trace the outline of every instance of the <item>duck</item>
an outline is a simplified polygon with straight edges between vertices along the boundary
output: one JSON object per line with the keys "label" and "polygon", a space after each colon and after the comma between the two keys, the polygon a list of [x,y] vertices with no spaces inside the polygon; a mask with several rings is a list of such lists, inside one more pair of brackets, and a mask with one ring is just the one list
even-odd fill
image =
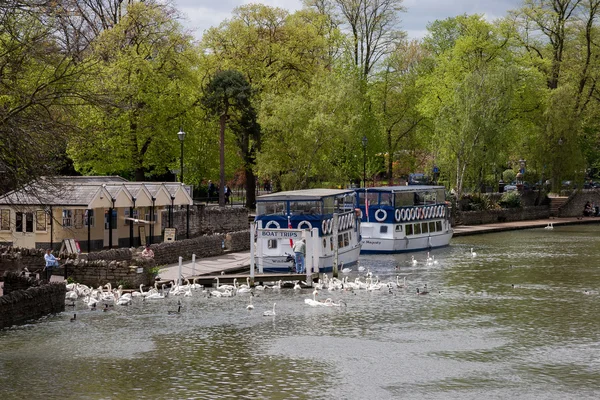
{"label": "duck", "polygon": [[419,291],[421,290],[417,287],[416,289],[417,295],[425,295],[429,294],[429,291],[426,290],[426,286],[425,289],[423,291]]}
{"label": "duck", "polygon": [[274,316],[276,315],[275,310],[276,303],[273,304],[273,308],[272,310],[268,310],[263,312],[263,316]]}
{"label": "duck", "polygon": [[75,322],[76,320],[76,312],[71,319],[70,317],[70,322]]}

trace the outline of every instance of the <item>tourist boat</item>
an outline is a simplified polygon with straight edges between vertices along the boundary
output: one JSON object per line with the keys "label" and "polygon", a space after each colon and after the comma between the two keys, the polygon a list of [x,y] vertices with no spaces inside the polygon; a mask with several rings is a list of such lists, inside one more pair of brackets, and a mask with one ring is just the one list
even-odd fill
{"label": "tourist boat", "polygon": [[314,265],[312,272],[331,272],[337,255],[337,265],[347,267],[357,263],[360,254],[359,227],[354,208],[356,193],[351,189],[346,190],[334,189],[305,189],[307,190],[284,191],[258,196],[256,201],[257,213],[255,219],[257,231],[256,240],[256,263],[263,272],[291,272],[291,264],[289,255],[293,255],[293,243],[300,238],[299,234],[304,230],[309,230],[303,234],[311,239],[307,244],[313,257]]}
{"label": "tourist boat", "polygon": [[452,238],[453,232],[449,219],[448,207],[445,198],[445,190],[444,186],[420,185],[409,185],[405,186],[396,186],[365,188],[355,189],[357,194],[355,207],[360,210],[361,254],[376,253],[393,253],[417,251],[447,246]]}

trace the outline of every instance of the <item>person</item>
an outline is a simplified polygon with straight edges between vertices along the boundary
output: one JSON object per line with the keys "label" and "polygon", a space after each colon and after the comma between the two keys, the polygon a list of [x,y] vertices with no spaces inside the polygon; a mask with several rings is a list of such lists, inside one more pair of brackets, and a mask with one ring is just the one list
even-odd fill
{"label": "person", "polygon": [[144,250],[142,252],[142,257],[145,258],[149,259],[154,258],[154,253],[150,246],[146,246]]}
{"label": "person", "polygon": [[594,211],[590,202],[588,201],[587,201],[584,207],[583,215],[586,217],[592,216],[594,212]]}
{"label": "person", "polygon": [[45,262],[45,266],[44,270],[46,271],[46,280],[49,281],[52,274],[52,269],[56,267],[59,267],[59,263],[57,262],[61,259],[56,257],[52,254],[52,249],[48,248],[44,256]]}
{"label": "person", "polygon": [[211,182],[213,181],[209,180],[208,185],[208,202],[210,203],[215,194],[215,185]]}
{"label": "person", "polygon": [[304,262],[306,247],[304,238],[302,238],[294,243],[293,250],[295,254],[296,262],[296,273],[304,273]]}
{"label": "person", "polygon": [[231,190],[227,184],[225,187],[224,196],[225,200],[225,204],[229,204],[230,196],[231,194]]}

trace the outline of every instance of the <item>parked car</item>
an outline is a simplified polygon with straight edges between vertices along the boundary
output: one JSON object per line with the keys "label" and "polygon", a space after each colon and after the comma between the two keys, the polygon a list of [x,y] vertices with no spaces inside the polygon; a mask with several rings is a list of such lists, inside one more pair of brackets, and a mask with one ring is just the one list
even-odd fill
{"label": "parked car", "polygon": [[[514,181],[509,184],[504,186],[504,191],[506,192],[510,191],[514,191],[518,190],[518,186],[516,182]],[[524,191],[527,191],[532,189],[531,185],[527,182],[523,182],[522,185]]]}

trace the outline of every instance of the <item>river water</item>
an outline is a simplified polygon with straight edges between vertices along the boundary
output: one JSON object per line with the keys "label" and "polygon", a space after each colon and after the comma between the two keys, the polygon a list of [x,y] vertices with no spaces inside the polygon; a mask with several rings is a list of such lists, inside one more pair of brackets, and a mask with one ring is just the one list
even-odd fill
{"label": "river water", "polygon": [[[229,298],[206,298],[198,291],[191,297],[171,296],[163,300],[136,301],[130,306],[112,308],[110,312],[89,311],[81,301],[67,311],[26,325],[0,331],[0,399],[226,399],[567,399],[600,399],[600,225],[579,225],[498,233],[454,238],[449,247],[431,252],[434,261],[426,264],[427,253],[413,253],[418,264],[412,265],[411,254],[361,257],[361,264],[383,281],[406,280],[407,288],[375,291],[334,292],[322,291],[318,297],[345,301],[347,307],[308,307],[303,299],[312,297],[312,290],[263,291],[253,298],[254,310],[247,311],[248,294]],[[181,314],[169,315],[168,311],[177,309],[177,300],[183,303]],[[273,308],[275,302],[275,317],[263,317],[263,311]],[[426,283],[429,295],[416,295],[416,287],[423,289]],[[348,278],[365,277],[354,268]]]}

